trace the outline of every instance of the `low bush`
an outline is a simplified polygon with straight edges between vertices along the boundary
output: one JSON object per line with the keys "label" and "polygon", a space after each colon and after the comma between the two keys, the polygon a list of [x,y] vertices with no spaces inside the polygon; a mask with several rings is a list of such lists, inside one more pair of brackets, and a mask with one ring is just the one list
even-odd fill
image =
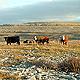
{"label": "low bush", "polygon": [[80,71],[80,58],[78,57],[74,57],[70,58],[68,60],[64,60],[64,61],[58,64],[58,69],[61,71],[68,72],[72,72],[79,73]]}

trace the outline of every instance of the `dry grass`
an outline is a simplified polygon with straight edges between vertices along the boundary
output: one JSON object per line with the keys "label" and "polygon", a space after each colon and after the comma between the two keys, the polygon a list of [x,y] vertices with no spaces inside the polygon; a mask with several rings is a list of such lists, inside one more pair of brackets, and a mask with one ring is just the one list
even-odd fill
{"label": "dry grass", "polygon": [[20,80],[21,78],[17,75],[19,74],[12,75],[8,74],[10,73],[0,72],[0,79],[5,80],[3,79],[8,80]]}
{"label": "dry grass", "polygon": [[[76,42],[78,43],[73,43],[75,42],[74,41],[70,41],[69,40],[69,44],[67,46],[65,45],[60,44],[56,42],[50,41],[51,42],[47,45],[48,44],[41,45],[37,45],[36,43],[29,45],[30,44],[25,44],[21,43],[21,45],[14,44],[10,45],[7,45],[3,43],[0,43],[0,53],[4,52],[4,53],[9,51],[10,53],[15,54],[32,54],[36,56],[38,55],[39,56],[50,56],[51,55],[52,56],[64,54],[66,51],[66,53],[70,52],[74,52],[79,54],[80,52],[80,45],[77,41],[75,41]],[[21,51],[22,50],[24,51]],[[33,54],[34,53],[36,54]]]}
{"label": "dry grass", "polygon": [[[39,45],[35,44],[37,43],[32,44],[28,45],[30,44],[25,44],[21,43],[21,45],[14,44],[10,45],[6,45],[5,43],[0,43],[0,59],[4,59],[5,58],[9,56],[7,55],[11,55],[9,57],[11,56],[11,59],[13,59],[13,62],[12,63],[6,64],[7,63],[0,64],[0,66],[8,66],[15,65],[17,61],[18,64],[17,60],[20,61],[27,58],[28,57],[24,55],[28,54],[32,56],[39,57],[48,57],[53,56],[51,57],[59,56],[63,56],[65,53],[68,54],[71,52],[77,54],[77,56],[80,56],[80,45],[77,41],[77,44],[75,43],[76,41],[69,41],[69,45],[65,46],[67,45],[63,45],[58,43],[54,41],[50,41],[50,42],[49,44]],[[78,59],[74,57],[75,58],[71,58],[66,62],[68,63],[64,62],[63,61],[60,65],[64,66],[63,65],[64,65],[68,64],[67,68],[69,69],[66,70],[65,67],[66,69],[65,65],[64,67],[64,71],[67,71],[69,70],[75,72],[79,72],[80,70],[80,66],[79,68],[80,64],[80,60],[78,57]],[[46,69],[47,68],[52,69],[56,69],[57,67],[57,66],[55,63],[53,66],[53,64],[49,62],[50,63],[44,63],[49,61],[41,60],[43,61],[38,61],[34,60],[33,62],[32,60],[32,63],[38,66],[38,64],[40,64],[39,66],[41,66]],[[5,73],[5,75],[1,73],[0,76],[1,79],[9,78],[9,79],[11,78],[17,80],[16,75],[10,76],[12,75],[6,75]],[[13,58],[12,56],[13,54]],[[60,68],[61,66],[59,67]]]}
{"label": "dry grass", "polygon": [[[44,25],[44,24],[43,22],[43,26],[38,26],[32,25],[34,26],[24,25],[20,26],[16,25],[12,26],[3,26],[1,27],[0,25],[0,41],[3,41],[1,42],[0,43],[0,61],[6,58],[6,57],[12,59],[12,62],[10,63],[0,63],[0,67],[5,66],[3,67],[8,66],[14,65],[20,61],[27,58],[26,54],[29,54],[30,56],[41,57],[48,57],[63,56],[66,52],[66,54],[73,53],[79,57],[80,55],[80,41],[69,41],[69,45],[68,46],[62,45],[55,41],[49,41],[51,42],[47,45],[48,44],[42,45],[37,45],[36,43],[32,44],[28,45],[30,44],[25,44],[21,43],[20,45],[14,44],[10,45],[6,45],[6,43],[4,41],[4,36],[15,35],[20,35],[20,37],[23,41],[24,39],[23,35],[24,33],[26,34],[28,33],[30,35],[43,34],[47,35],[51,35],[51,37],[55,36],[56,34],[58,35],[62,34],[66,34],[70,33],[70,35],[71,35],[75,34],[73,33],[80,34],[80,25],[76,25],[76,24],[80,24],[80,23],[59,23],[57,27],[55,22],[54,24],[50,23],[53,25],[47,25],[49,26]],[[62,65],[64,69],[64,71],[68,72],[69,70],[73,72],[79,72],[80,70],[80,58],[73,57],[68,60],[67,59],[67,63],[64,61],[59,65],[59,68],[62,69],[61,67]],[[53,64],[49,62],[44,60],[38,61],[35,60],[31,62],[36,65],[44,68],[55,69],[58,67],[56,64]],[[0,72],[0,79],[4,79],[9,80],[7,79],[14,80],[19,80],[18,74],[14,75],[7,74]],[[64,66],[64,65],[68,64],[68,66]],[[49,63],[46,63],[47,62]]]}
{"label": "dry grass", "polygon": [[71,72],[79,73],[80,71],[80,58],[78,57],[71,57],[73,58],[69,58],[68,60],[65,60],[59,64],[58,63],[58,67],[60,71]]}

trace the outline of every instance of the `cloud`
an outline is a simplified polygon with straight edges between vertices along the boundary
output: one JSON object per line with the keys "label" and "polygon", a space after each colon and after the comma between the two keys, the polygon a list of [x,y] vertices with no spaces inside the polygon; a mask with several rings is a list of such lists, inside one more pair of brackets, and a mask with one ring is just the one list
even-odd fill
{"label": "cloud", "polygon": [[0,0],[0,4],[3,4],[8,1],[6,0]]}
{"label": "cloud", "polygon": [[7,4],[8,0],[0,0],[0,6]]}
{"label": "cloud", "polygon": [[17,6],[21,7],[25,5],[34,5],[39,3],[50,2],[54,0],[0,0],[0,9],[10,8],[19,7]]}
{"label": "cloud", "polygon": [[36,0],[39,1],[35,4],[33,5],[24,5],[23,7],[19,7],[11,8],[3,10],[0,10],[0,23],[15,23],[22,22],[37,21],[45,21],[43,20],[47,21],[45,20],[54,21],[63,21],[61,20],[65,21],[69,21],[74,20],[74,21],[79,20],[80,22],[80,18],[76,18],[80,16],[80,0],[72,1],[73,0],[69,1],[69,0],[67,2],[67,0],[59,2],[54,2],[54,0],[48,0],[50,2],[47,2],[47,0],[43,0],[44,1],[40,0],[41,1]]}
{"label": "cloud", "polygon": [[80,16],[79,16],[75,18],[74,21],[76,21],[80,22]]}
{"label": "cloud", "polygon": [[77,17],[76,15],[69,15],[65,16],[66,18],[73,19]]}

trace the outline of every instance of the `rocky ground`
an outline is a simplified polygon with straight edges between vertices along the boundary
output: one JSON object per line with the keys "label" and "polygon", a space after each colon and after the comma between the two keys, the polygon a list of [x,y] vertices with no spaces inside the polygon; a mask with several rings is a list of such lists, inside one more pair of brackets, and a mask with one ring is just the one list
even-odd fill
{"label": "rocky ground", "polygon": [[[79,45],[77,41],[76,41],[74,42],[74,41],[70,41],[68,46],[62,45],[56,42],[52,41],[47,45],[48,44],[42,45],[37,45],[36,43],[32,44],[25,44],[21,43],[21,45],[14,44],[10,45],[6,45],[4,42],[0,43],[0,80],[80,80],[80,74],[78,73],[69,72],[69,73],[61,71],[58,70],[58,68],[57,64],[72,57],[79,57],[80,53],[80,43]],[[75,44],[72,44],[72,42],[74,43]],[[77,43],[76,45],[75,42]]]}

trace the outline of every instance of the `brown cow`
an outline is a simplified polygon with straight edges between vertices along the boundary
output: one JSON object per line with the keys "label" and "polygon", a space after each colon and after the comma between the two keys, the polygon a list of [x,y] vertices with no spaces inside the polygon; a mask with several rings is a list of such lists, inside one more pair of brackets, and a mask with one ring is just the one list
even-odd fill
{"label": "brown cow", "polygon": [[61,44],[66,45],[68,44],[68,36],[66,35],[64,35],[60,37],[60,40]]}
{"label": "brown cow", "polygon": [[40,43],[44,44],[45,42],[48,43],[49,43],[49,38],[46,36],[35,36],[34,39],[39,45],[39,43],[42,44]]}

